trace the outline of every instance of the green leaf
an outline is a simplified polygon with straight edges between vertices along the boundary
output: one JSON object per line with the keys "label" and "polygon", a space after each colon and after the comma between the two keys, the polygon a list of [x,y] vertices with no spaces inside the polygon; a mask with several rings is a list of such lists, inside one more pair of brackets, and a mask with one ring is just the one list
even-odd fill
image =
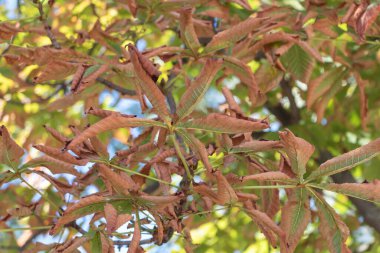
{"label": "green leaf", "polygon": [[281,228],[288,233],[286,239],[289,246],[289,252],[293,252],[304,232],[311,219],[311,212],[309,207],[309,203],[307,191],[305,188],[299,188],[289,191],[288,201],[285,206],[281,210]]}
{"label": "green leaf", "polygon": [[325,162],[316,170],[311,173],[307,179],[307,181],[311,181],[324,176],[329,176],[349,169],[367,161],[378,155],[380,152],[380,138],[379,138],[363,146],[349,152],[333,158]]}
{"label": "green leaf", "polygon": [[340,218],[331,207],[326,202],[320,194],[310,189],[313,196],[318,209],[317,213],[320,220],[319,228],[322,236],[326,241],[330,252],[335,253],[350,252],[345,244],[345,240],[346,241],[349,234],[349,231],[347,227]]}
{"label": "green leaf", "polygon": [[94,253],[102,253],[102,245],[100,232],[96,232],[91,240],[91,252]]}
{"label": "green leaf", "polygon": [[306,82],[306,79],[311,72],[313,65],[313,59],[307,52],[302,49],[299,45],[295,44],[283,55],[281,57],[281,61],[284,66],[286,69],[288,71],[293,75],[295,79]]}

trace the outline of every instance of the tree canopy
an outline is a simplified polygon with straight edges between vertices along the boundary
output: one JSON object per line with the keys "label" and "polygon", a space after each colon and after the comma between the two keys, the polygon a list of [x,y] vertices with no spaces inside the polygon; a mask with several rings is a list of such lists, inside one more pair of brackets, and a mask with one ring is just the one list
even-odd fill
{"label": "tree canopy", "polygon": [[380,70],[380,42],[379,3],[365,0],[357,1],[310,0],[300,1],[211,0],[18,0],[1,2],[0,9],[0,196],[2,207],[0,211],[0,252],[253,252],[380,252],[380,135],[380,92],[378,81]]}

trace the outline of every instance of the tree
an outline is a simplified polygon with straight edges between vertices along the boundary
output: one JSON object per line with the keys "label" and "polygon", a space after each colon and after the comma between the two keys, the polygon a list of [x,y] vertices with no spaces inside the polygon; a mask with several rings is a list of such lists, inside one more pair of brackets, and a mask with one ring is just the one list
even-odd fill
{"label": "tree", "polygon": [[[380,140],[378,134],[380,92],[376,82],[379,71],[379,4],[366,1],[277,1],[271,5],[257,1],[154,0],[78,1],[18,1],[17,13],[2,12],[0,27],[1,56],[0,75],[1,84],[0,177],[2,209],[0,213],[0,246],[6,252],[75,252],[79,249],[89,252],[112,252],[116,249],[137,253],[149,249],[176,251],[168,245],[173,242],[186,252],[261,252],[274,250],[284,252],[323,252],[378,251],[380,247],[380,183],[379,164]],[[366,241],[350,231],[365,231]]]}

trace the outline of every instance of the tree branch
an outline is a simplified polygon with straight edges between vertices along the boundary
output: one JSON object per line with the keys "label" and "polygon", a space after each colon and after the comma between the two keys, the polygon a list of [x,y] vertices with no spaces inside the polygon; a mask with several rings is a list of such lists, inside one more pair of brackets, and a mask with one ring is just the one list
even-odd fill
{"label": "tree branch", "polygon": [[117,91],[123,95],[132,95],[130,96],[136,95],[136,92],[134,90],[130,90],[119,86],[112,82],[101,77],[99,77],[95,80],[97,81],[109,88]]}
{"label": "tree branch", "polygon": [[46,33],[50,40],[52,44],[55,49],[61,49],[61,47],[57,40],[56,39],[55,35],[53,34],[51,30],[51,26],[49,25],[45,16],[44,16],[45,14],[43,9],[43,5],[41,1],[38,1],[37,4],[38,4],[38,8],[40,16],[39,18],[42,23],[43,23]]}

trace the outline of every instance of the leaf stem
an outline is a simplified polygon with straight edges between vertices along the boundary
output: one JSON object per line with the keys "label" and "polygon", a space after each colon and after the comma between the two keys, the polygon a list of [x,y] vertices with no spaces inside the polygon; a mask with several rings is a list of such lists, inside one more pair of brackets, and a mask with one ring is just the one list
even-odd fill
{"label": "leaf stem", "polygon": [[187,176],[190,182],[191,184],[192,182],[192,178],[193,178],[188,166],[188,165],[180,149],[180,147],[175,137],[175,134],[171,134],[170,137],[173,143],[178,156],[179,157],[181,161],[184,166]]}
{"label": "leaf stem", "polygon": [[38,226],[36,227],[24,227],[12,228],[0,229],[0,233],[10,232],[22,230],[42,230],[49,229],[52,227],[50,226]]}
{"label": "leaf stem", "polygon": [[56,208],[58,211],[59,209],[59,207],[52,201],[41,192],[41,191],[34,187],[30,184],[20,175],[20,177],[19,177],[21,180],[23,182],[30,188],[39,194],[44,199],[50,204]]}

